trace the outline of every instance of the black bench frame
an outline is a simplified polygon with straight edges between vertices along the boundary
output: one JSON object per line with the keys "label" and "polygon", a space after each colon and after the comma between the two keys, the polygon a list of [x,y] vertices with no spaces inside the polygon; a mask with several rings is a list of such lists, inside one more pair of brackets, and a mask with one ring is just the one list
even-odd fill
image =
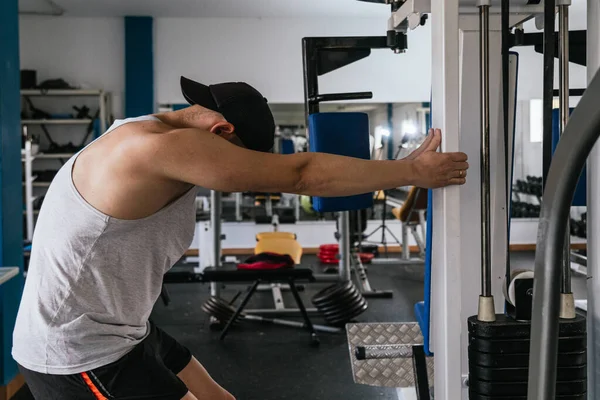
{"label": "black bench frame", "polygon": [[221,333],[220,340],[224,340],[233,325],[238,319],[261,283],[286,283],[288,284],[303,318],[313,344],[318,344],[318,336],[298,291],[297,281],[311,282],[315,282],[315,278],[313,274],[312,270],[304,268],[295,268],[271,270],[241,270],[206,268],[203,273],[201,278],[202,282],[220,282],[243,283],[252,282],[240,304],[236,309],[235,313],[226,324]]}

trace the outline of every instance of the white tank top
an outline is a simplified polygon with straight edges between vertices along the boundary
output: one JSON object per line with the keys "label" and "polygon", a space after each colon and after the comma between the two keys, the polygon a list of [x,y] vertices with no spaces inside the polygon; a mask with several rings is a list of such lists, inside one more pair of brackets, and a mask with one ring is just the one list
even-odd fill
{"label": "white tank top", "polygon": [[[150,312],[161,291],[163,276],[189,247],[194,236],[196,187],[192,189],[170,204],[151,216],[136,220],[121,220],[107,216],[87,203],[75,188],[71,176],[73,164],[79,153],[64,164],[49,187],[39,214],[34,233],[28,273],[14,331],[12,355],[17,362],[28,369],[42,373],[61,375],[78,373],[100,367],[116,361],[130,351],[147,336]],[[116,121],[106,133],[126,123],[156,119],[151,116]]]}

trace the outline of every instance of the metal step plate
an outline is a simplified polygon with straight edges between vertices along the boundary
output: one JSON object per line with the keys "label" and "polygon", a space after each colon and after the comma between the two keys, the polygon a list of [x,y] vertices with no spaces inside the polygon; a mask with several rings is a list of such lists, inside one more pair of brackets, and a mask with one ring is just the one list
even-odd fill
{"label": "metal step plate", "polygon": [[[412,357],[408,356],[403,358],[391,358],[360,360],[356,359],[356,348],[360,346],[406,346],[406,354],[412,354],[412,346],[423,345],[424,341],[419,325],[415,323],[359,323],[355,324],[346,324],[353,378],[355,383],[373,386],[403,388],[415,386]],[[433,386],[434,361],[433,357],[427,357],[428,377],[429,384]]]}

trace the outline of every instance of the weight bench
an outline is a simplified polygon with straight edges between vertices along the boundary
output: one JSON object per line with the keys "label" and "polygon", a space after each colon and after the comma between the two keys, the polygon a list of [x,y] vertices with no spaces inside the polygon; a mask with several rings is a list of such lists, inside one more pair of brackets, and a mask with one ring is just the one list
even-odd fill
{"label": "weight bench", "polygon": [[296,287],[296,282],[315,282],[315,278],[311,269],[301,268],[289,268],[273,270],[247,270],[206,268],[203,273],[202,281],[207,282],[252,283],[241,303],[237,308],[234,315],[229,320],[221,333],[220,339],[223,340],[226,336],[231,327],[240,316],[251,298],[254,294],[261,283],[272,284],[278,284],[287,283],[294,297],[301,314],[305,322],[306,327],[311,336],[311,340],[313,344],[318,344],[318,337],[316,332]]}

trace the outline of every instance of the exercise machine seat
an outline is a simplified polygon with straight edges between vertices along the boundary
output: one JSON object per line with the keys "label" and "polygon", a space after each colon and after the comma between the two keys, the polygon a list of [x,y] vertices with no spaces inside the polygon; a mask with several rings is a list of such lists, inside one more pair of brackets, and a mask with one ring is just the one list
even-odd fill
{"label": "exercise machine seat", "polygon": [[412,187],[406,200],[402,207],[393,209],[392,212],[396,218],[404,223],[411,223],[416,224],[420,223],[418,211],[423,211],[427,209],[428,199],[428,190],[416,187]]}
{"label": "exercise machine seat", "polygon": [[297,265],[301,263],[302,253],[302,248],[297,240],[288,238],[275,237],[273,238],[263,239],[258,241],[255,247],[255,254],[266,253],[274,253],[284,255],[289,255],[293,259],[295,264]]}
{"label": "exercise machine seat", "polygon": [[256,240],[258,241],[262,240],[279,239],[289,239],[296,240],[296,234],[289,232],[281,232],[277,231],[279,232],[262,232],[257,234],[256,236]]}

